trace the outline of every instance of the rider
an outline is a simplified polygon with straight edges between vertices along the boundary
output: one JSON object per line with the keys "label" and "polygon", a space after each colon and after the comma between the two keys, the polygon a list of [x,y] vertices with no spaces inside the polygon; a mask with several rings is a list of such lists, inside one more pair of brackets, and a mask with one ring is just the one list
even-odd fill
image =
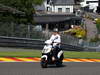
{"label": "rider", "polygon": [[53,31],[52,35],[50,39],[52,41],[53,45],[53,50],[54,60],[57,60],[58,59],[57,55],[60,50],[61,37],[59,33],[57,28],[56,27]]}

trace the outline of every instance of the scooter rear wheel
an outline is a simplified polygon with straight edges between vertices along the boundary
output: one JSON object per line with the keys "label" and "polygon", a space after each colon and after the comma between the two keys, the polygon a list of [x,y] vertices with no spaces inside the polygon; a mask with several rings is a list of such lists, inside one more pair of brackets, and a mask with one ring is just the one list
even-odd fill
{"label": "scooter rear wheel", "polygon": [[62,62],[61,61],[57,61],[56,64],[57,67],[61,67],[62,66]]}
{"label": "scooter rear wheel", "polygon": [[45,59],[41,59],[41,67],[43,68],[47,68],[47,63]]}

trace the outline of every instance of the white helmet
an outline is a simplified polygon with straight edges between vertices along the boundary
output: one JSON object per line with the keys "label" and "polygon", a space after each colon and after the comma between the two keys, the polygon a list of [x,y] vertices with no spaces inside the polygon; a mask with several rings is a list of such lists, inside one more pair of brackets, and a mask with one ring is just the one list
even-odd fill
{"label": "white helmet", "polygon": [[53,31],[54,32],[58,32],[58,28],[54,28]]}

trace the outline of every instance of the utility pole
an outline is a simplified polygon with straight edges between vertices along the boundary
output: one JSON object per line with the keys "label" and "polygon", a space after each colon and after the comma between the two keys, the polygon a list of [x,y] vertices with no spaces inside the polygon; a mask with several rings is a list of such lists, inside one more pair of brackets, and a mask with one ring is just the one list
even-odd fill
{"label": "utility pole", "polygon": [[100,14],[100,0],[98,0],[98,2],[97,13]]}

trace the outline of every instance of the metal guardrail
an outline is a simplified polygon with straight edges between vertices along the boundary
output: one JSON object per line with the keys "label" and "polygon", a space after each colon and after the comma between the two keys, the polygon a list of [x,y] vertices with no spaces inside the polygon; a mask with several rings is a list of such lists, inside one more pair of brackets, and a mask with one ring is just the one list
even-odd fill
{"label": "metal guardrail", "polygon": [[[30,48],[38,49],[42,49],[44,45],[44,40],[38,39],[34,39],[24,38],[10,37],[0,36],[0,46],[3,47],[17,47]],[[84,48],[76,46],[66,44],[62,44],[62,49],[68,51],[84,51]]]}
{"label": "metal guardrail", "polygon": [[[40,49],[44,46],[42,45],[44,41],[40,39],[34,39],[22,38],[12,37],[8,37],[0,36],[0,46],[5,47],[18,47],[31,48],[32,48]],[[41,44],[40,45],[40,43],[41,43]],[[38,47],[38,45],[39,45],[39,46]]]}

